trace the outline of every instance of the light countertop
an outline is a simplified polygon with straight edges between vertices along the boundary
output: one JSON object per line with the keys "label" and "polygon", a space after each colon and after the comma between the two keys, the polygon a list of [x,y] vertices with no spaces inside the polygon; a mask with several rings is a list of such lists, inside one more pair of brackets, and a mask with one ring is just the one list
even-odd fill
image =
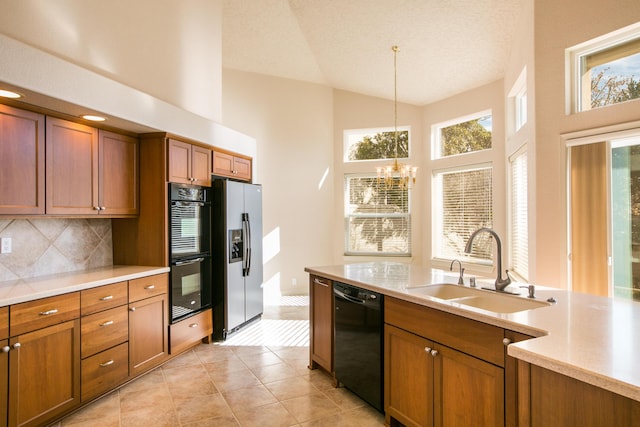
{"label": "light countertop", "polygon": [[0,282],[0,307],[52,296],[78,291],[104,285],[168,272],[169,267],[135,266],[110,266],[100,268],[31,278]]}
{"label": "light countertop", "polygon": [[[496,313],[435,298],[410,293],[411,288],[442,283],[457,283],[458,273],[398,263],[384,262],[365,263],[315,267],[307,267],[305,271],[330,279],[347,283],[398,298],[536,337],[532,339],[508,345],[508,354],[523,361],[566,375],[627,397],[640,401],[640,365],[637,358],[640,353],[640,303],[616,298],[600,297],[547,287],[536,286],[536,301],[545,301],[552,296],[557,302],[539,308],[511,313]],[[508,289],[520,290],[522,294],[513,298],[526,298],[527,290],[518,288],[522,283],[513,283]],[[478,286],[492,286],[494,279],[478,278]],[[465,286],[470,283],[465,276]]]}

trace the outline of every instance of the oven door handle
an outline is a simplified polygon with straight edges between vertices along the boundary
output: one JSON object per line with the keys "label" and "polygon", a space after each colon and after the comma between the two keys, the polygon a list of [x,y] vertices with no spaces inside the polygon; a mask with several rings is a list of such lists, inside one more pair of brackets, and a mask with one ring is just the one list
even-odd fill
{"label": "oven door handle", "polygon": [[171,204],[173,206],[181,206],[185,207],[192,206],[198,206],[202,207],[205,206],[205,202],[187,201],[172,201]]}
{"label": "oven door handle", "polygon": [[204,258],[202,257],[194,259],[185,261],[176,261],[174,264],[174,265],[179,266],[192,264],[204,261]]}

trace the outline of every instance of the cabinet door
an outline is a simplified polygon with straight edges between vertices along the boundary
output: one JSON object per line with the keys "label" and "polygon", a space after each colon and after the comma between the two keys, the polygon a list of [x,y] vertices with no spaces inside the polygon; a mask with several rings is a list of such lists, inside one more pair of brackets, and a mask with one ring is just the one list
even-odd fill
{"label": "cabinet door", "polygon": [[432,356],[434,361],[434,426],[504,426],[504,369],[445,346],[435,346],[436,354]]}
{"label": "cabinet door", "polygon": [[433,407],[434,359],[425,349],[433,347],[433,343],[423,338],[390,325],[385,324],[385,340],[384,375],[386,425],[392,425],[391,417],[407,426],[433,427]]}
{"label": "cabinet door", "polygon": [[311,359],[310,364],[313,369],[315,364],[322,366],[327,372],[333,372],[333,297],[332,282],[328,279],[312,276],[310,277],[311,314]]}
{"label": "cabinet door", "polygon": [[98,213],[98,133],[96,129],[83,125],[55,118],[46,117],[46,214],[56,214],[89,215]]}
{"label": "cabinet door", "polygon": [[204,186],[211,186],[212,158],[211,150],[197,146],[192,146],[192,162],[191,167],[193,182],[193,184]]}
{"label": "cabinet door", "polygon": [[236,173],[236,177],[243,180],[250,181],[252,177],[251,160],[239,157],[234,157],[234,169]]}
{"label": "cabinet door", "polygon": [[99,138],[99,198],[100,214],[113,215],[136,215],[138,211],[138,142],[136,138],[104,131],[99,131]]}
{"label": "cabinet door", "polygon": [[7,424],[7,418],[8,414],[7,410],[8,394],[8,360],[9,354],[8,339],[0,340],[0,401],[3,403],[0,407],[0,427],[5,427]]}
{"label": "cabinet door", "polygon": [[169,139],[168,146],[169,155],[168,161],[169,165],[168,170],[168,181],[176,183],[191,184],[191,144],[180,141]]}
{"label": "cabinet door", "polygon": [[9,426],[34,425],[41,425],[78,405],[80,401],[80,321],[76,319],[11,338],[9,386]]}
{"label": "cabinet door", "polygon": [[0,214],[45,214],[45,151],[44,128],[45,119],[43,115],[17,109],[0,104]]}
{"label": "cabinet door", "polygon": [[229,177],[233,177],[233,165],[234,159],[232,155],[223,152],[217,151],[213,151],[213,174],[217,175]]}
{"label": "cabinet door", "polygon": [[167,326],[168,313],[167,308],[167,295],[163,294],[129,304],[129,353],[130,375],[135,376],[165,361],[168,353]]}

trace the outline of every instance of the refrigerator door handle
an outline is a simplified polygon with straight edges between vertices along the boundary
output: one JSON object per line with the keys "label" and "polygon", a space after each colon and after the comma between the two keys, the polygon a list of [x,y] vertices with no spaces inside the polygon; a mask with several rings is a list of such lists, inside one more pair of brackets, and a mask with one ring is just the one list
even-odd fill
{"label": "refrigerator door handle", "polygon": [[248,213],[242,213],[243,244],[244,251],[243,256],[243,276],[247,276],[249,275],[251,259],[251,233],[249,215]]}

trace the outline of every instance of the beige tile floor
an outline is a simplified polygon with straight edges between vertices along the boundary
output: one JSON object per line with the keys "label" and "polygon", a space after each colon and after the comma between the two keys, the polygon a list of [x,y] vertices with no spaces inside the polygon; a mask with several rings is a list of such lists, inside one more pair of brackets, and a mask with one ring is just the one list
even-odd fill
{"label": "beige tile floor", "polygon": [[242,331],[230,336],[226,343],[201,344],[127,385],[107,395],[54,425],[58,427],[76,426],[107,427],[146,426],[178,426],[182,427],[209,426],[332,426],[384,426],[384,417],[346,389],[333,387],[331,377],[322,370],[308,370],[308,326],[305,326],[306,341],[301,344],[299,334],[295,339],[295,345],[270,344],[269,340],[274,337],[283,337],[283,333],[275,332],[279,324],[267,320],[281,320],[304,321],[308,319],[308,306],[267,306],[261,324],[255,323],[253,329],[260,331],[252,345],[232,345]]}

